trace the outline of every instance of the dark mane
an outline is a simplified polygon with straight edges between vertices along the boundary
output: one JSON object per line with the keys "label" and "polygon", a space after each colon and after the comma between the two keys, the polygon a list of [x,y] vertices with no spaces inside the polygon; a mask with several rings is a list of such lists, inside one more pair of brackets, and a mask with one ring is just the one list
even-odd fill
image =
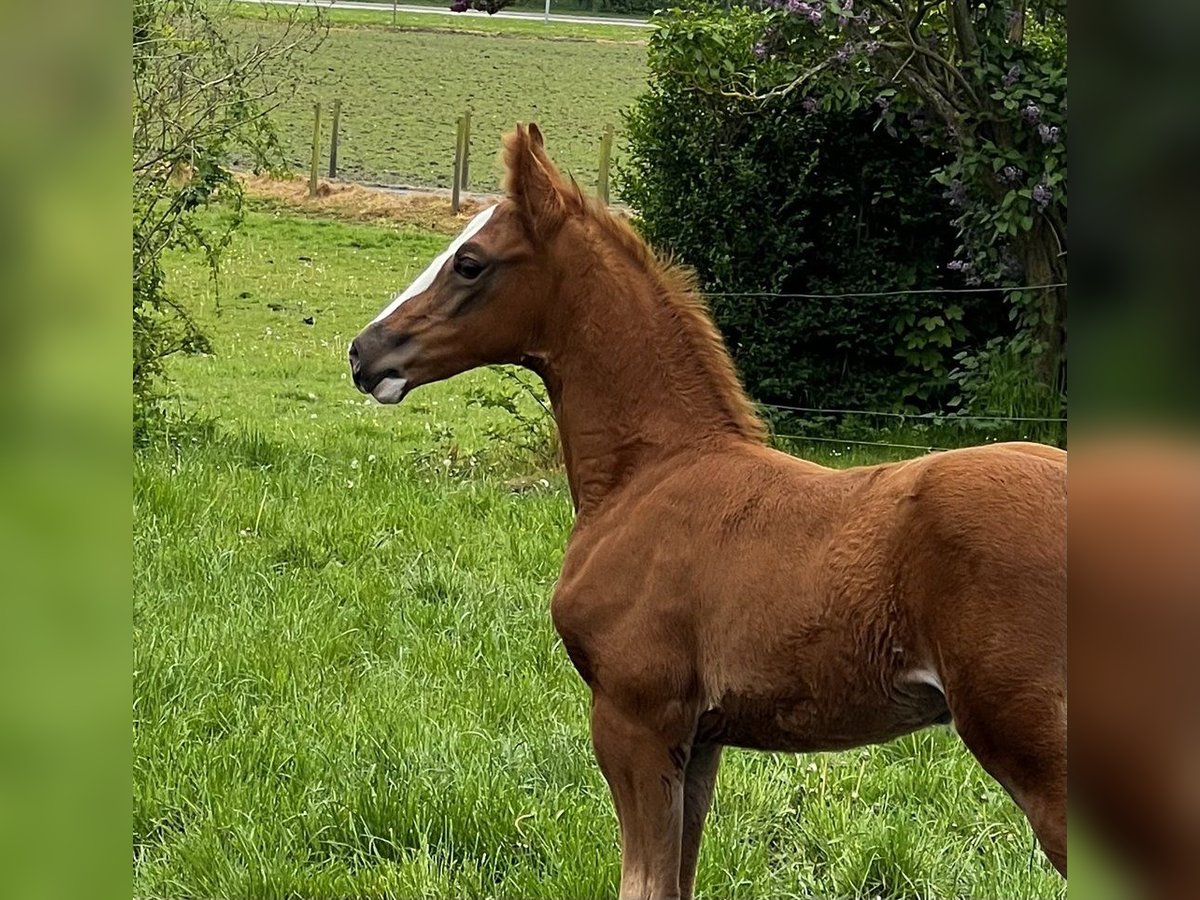
{"label": "dark mane", "polygon": [[726,345],[699,290],[696,274],[690,268],[659,256],[626,220],[612,213],[598,198],[586,197],[572,178],[571,185],[587,218],[607,241],[619,249],[660,286],[661,299],[682,331],[707,383],[690,386],[720,397],[730,424],[737,433],[749,439],[766,441],[767,429],[741,384]]}

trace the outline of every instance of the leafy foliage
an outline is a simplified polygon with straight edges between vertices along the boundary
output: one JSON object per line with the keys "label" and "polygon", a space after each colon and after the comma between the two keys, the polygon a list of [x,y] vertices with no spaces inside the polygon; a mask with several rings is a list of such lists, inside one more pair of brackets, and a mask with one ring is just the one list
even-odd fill
{"label": "leafy foliage", "polygon": [[[808,92],[788,89],[761,101],[754,92],[779,82],[785,70],[763,47],[778,13],[702,6],[665,13],[650,46],[650,88],[627,117],[631,160],[622,173],[622,197],[638,210],[646,237],[695,267],[712,298],[713,309],[751,392],[759,401],[823,407],[933,407],[951,398],[950,370],[968,342],[999,334],[1006,324],[995,303],[975,294],[886,293],[960,285],[960,277],[945,267],[954,255],[955,234],[930,173],[951,160],[909,126],[878,128],[878,105],[852,81],[830,80],[839,100],[819,102]],[[842,294],[859,291],[863,297],[777,298],[742,294]]]}
{"label": "leafy foliage", "polygon": [[[1032,370],[1030,405],[1058,407],[1065,402],[1065,363],[1067,246],[1066,155],[1066,5],[1059,0],[972,3],[877,0],[769,0],[757,49],[771,77],[742,90],[763,99],[789,92],[804,92],[822,109],[856,108],[865,94],[873,97],[881,125],[890,132],[909,127],[947,156],[932,172],[948,203],[959,240],[958,258],[950,264],[967,285],[1040,286],[1035,290],[1011,290],[1007,295],[1011,343],[1005,352]],[[991,351],[964,355],[978,364],[1001,358]]]}
{"label": "leafy foliage", "polygon": [[[225,164],[230,151],[239,147],[260,167],[271,167],[280,161],[279,144],[266,116],[287,80],[285,62],[294,50],[313,41],[317,21],[289,12],[281,36],[266,44],[259,42],[240,48],[229,41],[204,0],[135,0],[133,22],[133,294],[132,298],[134,429],[135,440],[144,441],[163,417],[163,362],[173,354],[207,352],[211,346],[186,305],[173,298],[165,283],[161,257],[168,247],[188,247],[202,250],[214,275],[222,253],[241,219],[241,188]],[[218,198],[224,201],[223,216],[199,220],[195,214]]]}

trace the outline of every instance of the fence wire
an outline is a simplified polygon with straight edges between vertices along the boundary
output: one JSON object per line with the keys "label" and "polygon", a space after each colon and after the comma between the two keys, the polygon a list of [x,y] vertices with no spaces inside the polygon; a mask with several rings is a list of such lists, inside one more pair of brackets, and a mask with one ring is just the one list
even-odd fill
{"label": "fence wire", "polygon": [[1004,287],[982,287],[907,289],[861,292],[817,293],[743,292],[704,292],[704,297],[713,298],[811,299],[816,300],[863,298],[874,298],[911,295],[952,294],[970,294],[1027,291],[1067,288],[1067,282]]}
{"label": "fence wire", "polygon": [[842,409],[829,409],[793,406],[783,404],[757,403],[761,407],[792,412],[827,415],[857,415],[895,418],[920,423],[962,422],[973,421],[1035,423],[1051,423],[1066,424],[1067,417],[1041,417],[924,413],[904,413],[885,411]]}
{"label": "fence wire", "polygon": [[[711,299],[827,300],[846,299],[862,299],[918,295],[962,295],[1064,289],[1068,287],[1067,281],[1050,283],[1010,286],[986,286],[955,288],[921,288],[878,291],[856,291],[823,293],[797,292],[705,292],[704,297]],[[811,407],[762,402],[756,402],[761,409],[820,416],[868,416],[898,420],[903,423],[930,424],[981,422],[1066,425],[1067,417],[929,413],[906,413],[890,411]],[[775,438],[834,444],[877,447],[928,452],[943,451],[951,448],[937,446],[794,434],[775,434]]]}
{"label": "fence wire", "polygon": [[906,450],[917,450],[925,452],[939,452],[948,450],[952,448],[929,445],[921,445],[874,441],[788,434],[773,434],[773,438],[837,444],[892,448]]}

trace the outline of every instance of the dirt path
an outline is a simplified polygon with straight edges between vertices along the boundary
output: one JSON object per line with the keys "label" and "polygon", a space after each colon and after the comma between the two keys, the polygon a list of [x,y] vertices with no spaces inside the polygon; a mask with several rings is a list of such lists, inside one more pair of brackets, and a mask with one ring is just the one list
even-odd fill
{"label": "dirt path", "polygon": [[[451,193],[449,189],[350,182],[336,179],[320,179],[316,197],[309,197],[307,177],[296,175],[280,179],[240,171],[236,176],[250,197],[310,213],[356,222],[383,222],[419,227],[450,235],[458,234],[466,223],[481,209],[502,199],[503,194],[462,192],[459,214],[451,212]],[[628,215],[628,208],[613,203],[612,210]]]}
{"label": "dirt path", "polygon": [[499,194],[463,193],[459,214],[451,212],[450,191],[442,189],[362,184],[338,180],[320,179],[316,198],[309,196],[307,178],[296,176],[280,179],[246,173],[237,174],[248,196],[290,208],[349,221],[368,222],[385,222],[419,227],[450,235],[459,233],[466,221],[482,208],[501,199]]}

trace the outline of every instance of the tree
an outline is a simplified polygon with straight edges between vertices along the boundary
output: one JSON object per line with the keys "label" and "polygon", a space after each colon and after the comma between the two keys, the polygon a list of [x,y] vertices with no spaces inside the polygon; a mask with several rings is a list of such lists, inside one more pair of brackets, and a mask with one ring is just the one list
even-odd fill
{"label": "tree", "polygon": [[[968,285],[1008,286],[1008,311],[1017,333],[994,339],[977,351],[962,351],[954,377],[966,396],[986,391],[999,371],[1009,385],[1019,384],[1023,395],[1010,406],[1057,415],[1065,400],[1067,240],[1066,89],[1066,0],[748,0],[765,13],[754,66],[740,68],[722,46],[705,46],[702,34],[685,34],[695,60],[687,66],[696,79],[695,89],[765,104],[796,94],[808,109],[852,111],[860,106],[865,95],[876,105],[879,126],[890,132],[915,130],[930,146],[947,151],[951,159],[930,173],[944,190],[960,240],[957,258],[948,265]],[[458,5],[496,12],[512,0],[458,0]],[[701,0],[681,0],[685,9],[720,11],[720,7]]]}
{"label": "tree", "polygon": [[[207,351],[209,344],[187,307],[168,291],[160,259],[169,247],[188,247],[203,250],[215,276],[221,253],[242,218],[242,193],[225,160],[233,149],[245,150],[258,169],[282,166],[282,153],[268,117],[289,91],[288,62],[298,53],[314,48],[321,35],[321,20],[316,14],[287,11],[256,32],[247,27],[236,39],[227,34],[207,0],[135,0],[133,12],[132,159],[133,191],[133,349],[134,439],[144,441],[162,415],[163,362],[174,353]],[[225,216],[201,218],[196,213],[219,198],[224,204]]]}
{"label": "tree", "polygon": [[954,256],[956,239],[938,191],[929,190],[929,173],[948,157],[907,130],[893,137],[876,128],[878,110],[871,95],[824,110],[797,91],[762,100],[737,94],[746,84],[774,83],[779,69],[758,46],[768,14],[741,7],[728,12],[714,5],[665,12],[650,41],[648,89],[625,116],[627,148],[618,183],[621,198],[637,212],[637,226],[653,244],[695,268],[747,387],[758,401],[804,407],[939,410],[956,392],[948,377],[956,352],[1004,332],[1007,323],[987,296],[957,293],[949,304],[935,289],[954,286],[959,277],[944,267]]}
{"label": "tree", "polygon": [[772,14],[759,46],[780,64],[775,83],[748,85],[745,94],[764,99],[785,92],[803,91],[825,108],[841,105],[862,90],[874,90],[881,125],[892,129],[900,119],[952,154],[952,159],[934,173],[952,207],[961,242],[959,259],[952,264],[970,282],[1042,287],[1009,292],[1010,314],[1021,328],[1017,340],[1007,349],[1030,360],[1046,392],[1065,391],[1067,243],[1066,154],[1066,12],[1064,0],[983,0],[814,0],[767,0]]}

